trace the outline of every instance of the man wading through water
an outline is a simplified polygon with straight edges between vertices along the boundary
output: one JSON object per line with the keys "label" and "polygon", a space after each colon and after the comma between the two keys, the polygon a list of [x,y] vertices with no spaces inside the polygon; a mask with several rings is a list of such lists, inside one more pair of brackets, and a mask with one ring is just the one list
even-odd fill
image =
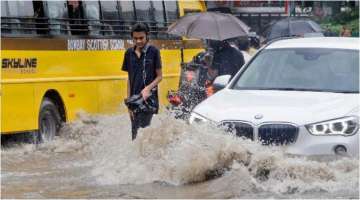
{"label": "man wading through water", "polygon": [[154,112],[134,112],[129,109],[129,111],[132,127],[132,140],[136,139],[137,132],[140,127],[143,128],[150,125],[153,114],[157,114],[159,106],[157,86],[162,79],[161,62],[160,51],[154,46],[148,44],[149,40],[148,38],[149,30],[148,25],[141,23],[137,23],[132,27],[131,34],[133,41],[135,45],[126,51],[123,63],[122,70],[128,72],[127,94],[128,98],[133,95],[141,94],[141,95],[146,102],[151,101],[156,109]]}

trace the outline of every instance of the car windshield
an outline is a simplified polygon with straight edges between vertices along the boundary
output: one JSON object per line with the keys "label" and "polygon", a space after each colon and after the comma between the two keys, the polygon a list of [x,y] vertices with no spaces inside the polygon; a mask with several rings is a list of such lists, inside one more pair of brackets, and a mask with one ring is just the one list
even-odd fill
{"label": "car windshield", "polygon": [[262,51],[241,74],[234,82],[230,88],[235,89],[270,90],[321,91],[328,92],[353,93],[359,93],[359,51],[355,50],[315,48],[297,48],[295,49],[271,49]]}

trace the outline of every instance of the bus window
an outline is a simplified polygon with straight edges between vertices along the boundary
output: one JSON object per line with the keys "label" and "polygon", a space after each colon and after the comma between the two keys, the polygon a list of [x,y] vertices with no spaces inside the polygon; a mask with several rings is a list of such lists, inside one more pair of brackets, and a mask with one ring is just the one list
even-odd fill
{"label": "bus window", "polygon": [[1,17],[7,17],[8,15],[7,1],[1,1]]}
{"label": "bus window", "polygon": [[100,29],[101,31],[102,24],[100,21],[100,9],[99,2],[97,1],[85,1],[83,2],[84,12],[84,17],[88,20],[89,34],[92,35],[99,35],[101,34]]}
{"label": "bus window", "polygon": [[34,13],[34,14],[36,25],[35,24],[36,28],[37,34],[43,35],[47,35],[48,33],[48,22],[46,17],[45,19],[44,6],[42,1],[33,1]]}
{"label": "bus window", "polygon": [[45,16],[49,18],[49,22],[50,34],[53,35],[67,35],[68,33],[68,23],[64,18],[68,17],[66,1],[62,0],[58,0],[56,1],[46,1],[45,4]]}
{"label": "bus window", "polygon": [[147,23],[152,22],[153,22],[153,16],[151,12],[151,6],[150,1],[135,1],[136,16],[137,20],[138,21]]}
{"label": "bus window", "polygon": [[153,14],[153,9],[150,1],[134,1],[135,3],[136,18],[138,22],[142,22],[147,24],[149,27],[150,35],[149,33],[149,38],[155,38],[156,36],[154,29],[156,27],[156,23],[155,23]]}
{"label": "bus window", "polygon": [[112,35],[114,34],[114,30],[118,30],[119,28],[119,19],[118,6],[116,1],[100,1],[101,9],[102,13],[102,17],[104,25],[104,29],[103,31],[104,35]]}
{"label": "bus window", "polygon": [[11,33],[11,28],[12,30],[10,19],[6,18],[9,16],[8,11],[8,6],[7,1],[1,1],[1,34],[7,34]]}
{"label": "bus window", "polygon": [[172,23],[176,21],[179,17],[179,14],[177,1],[164,1],[165,8],[166,20],[168,23]]}
{"label": "bus window", "polygon": [[164,6],[163,1],[152,1],[153,9],[154,13],[153,11],[154,18],[156,22],[156,33],[157,38],[162,39],[166,39],[167,36],[166,31],[166,27],[164,11]]}
{"label": "bus window", "polygon": [[[166,1],[166,0],[164,1],[165,11],[165,15],[167,26],[168,26],[174,22],[179,18],[179,13],[178,2],[176,1]],[[166,36],[170,39],[180,39],[181,37],[174,35],[169,34]]]}
{"label": "bus window", "polygon": [[124,37],[125,38],[129,38],[131,37],[130,34],[131,25],[133,25],[135,21],[135,14],[133,1],[119,1],[120,11],[120,17],[122,21],[122,34]]}
{"label": "bus window", "polygon": [[69,0],[71,1],[67,1],[68,13],[70,25],[71,33],[73,35],[86,35],[87,33],[87,24],[85,20],[84,21],[84,16],[82,4],[82,1],[76,0]]}
{"label": "bus window", "polygon": [[11,26],[11,29],[16,30],[18,31],[13,31],[10,33],[30,34],[34,34],[36,33],[34,23],[34,9],[31,1],[7,1],[8,15],[9,23],[13,24],[15,26]]}

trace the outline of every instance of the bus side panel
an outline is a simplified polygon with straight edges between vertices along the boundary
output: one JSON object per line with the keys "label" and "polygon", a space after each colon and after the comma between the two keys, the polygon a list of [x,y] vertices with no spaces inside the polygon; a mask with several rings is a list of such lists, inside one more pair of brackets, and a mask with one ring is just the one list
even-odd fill
{"label": "bus side panel", "polygon": [[181,54],[180,50],[161,50],[162,66],[163,79],[160,83],[159,88],[159,97],[160,105],[167,105],[168,103],[167,97],[168,91],[173,90],[177,90],[178,88],[179,82],[179,78],[181,66],[180,67],[181,59]]}
{"label": "bus side panel", "polygon": [[189,62],[192,60],[195,55],[202,51],[204,51],[204,49],[184,49],[184,62],[188,63]]}
{"label": "bus side panel", "polygon": [[51,82],[37,83],[35,87],[35,92],[36,100],[35,104],[38,109],[37,115],[39,114],[41,103],[47,91],[54,90],[58,92],[64,104],[66,115],[67,120],[71,122],[75,120],[79,112],[85,112],[94,114],[98,112],[98,102],[97,85],[97,81],[71,81],[67,82]]}
{"label": "bus side panel", "polygon": [[122,80],[109,80],[99,81],[98,86],[99,98],[99,103],[100,113],[104,114],[117,113],[121,111],[124,112],[125,109],[123,101],[127,96],[127,79],[125,78]]}
{"label": "bus side panel", "polygon": [[[92,56],[92,63],[98,63],[97,66],[93,66],[93,68],[98,68],[99,74],[101,73],[105,76],[110,77],[111,79],[102,80],[98,81],[98,89],[99,109],[99,113],[103,114],[118,113],[121,109],[124,111],[123,101],[127,94],[127,73],[121,70],[123,62],[125,50],[117,50],[113,51],[97,51],[95,55]],[[114,74],[116,77],[111,78]]]}
{"label": "bus side panel", "polygon": [[[37,84],[36,89],[36,105],[39,109],[42,99],[46,92],[52,89],[56,90],[60,95],[65,105],[68,122],[76,119],[79,112],[82,111],[89,113],[113,113],[117,111],[120,103],[126,93],[126,82],[118,78],[126,80],[125,72],[121,72],[121,65],[123,58],[124,50],[119,51],[63,51],[37,52],[37,56],[39,64],[37,76],[48,78],[49,82],[42,82]],[[124,93],[120,92],[118,90],[124,90]]]}
{"label": "bus side panel", "polygon": [[173,74],[179,75],[180,69],[181,58],[181,54],[180,50],[174,49],[170,50],[164,49],[160,51],[162,62],[162,70],[163,74],[168,74],[175,75]]}
{"label": "bus side panel", "polygon": [[183,16],[185,14],[185,10],[194,10],[205,11],[206,9],[204,2],[200,0],[201,1],[185,1],[182,0],[178,1],[180,16]]}
{"label": "bus side panel", "polygon": [[[3,71],[2,76],[3,80],[2,101],[2,132],[32,130],[38,128],[38,116],[42,99],[48,90],[53,89],[59,93],[64,103],[68,120],[73,121],[76,117],[76,113],[82,110],[91,113],[112,113],[117,112],[125,97],[127,88],[126,84],[127,74],[121,71],[124,50],[118,51],[38,51],[3,51],[3,55],[9,58],[37,58],[37,65],[34,72],[24,73],[19,73],[16,71]],[[163,69],[163,74],[164,78],[160,85],[160,103],[165,106],[168,102],[166,96],[168,91],[177,89],[179,77],[181,54],[179,49],[161,49]],[[188,62],[202,49],[195,49],[184,49],[184,61]],[[23,119],[21,123],[14,122],[14,119]],[[9,83],[13,81],[18,83]]]}
{"label": "bus side panel", "polygon": [[83,111],[87,113],[93,114],[98,113],[99,108],[98,100],[99,102],[98,95],[98,90],[97,81],[77,81],[79,82],[67,83],[66,85],[68,88],[68,94],[65,94],[65,102],[68,109],[69,122],[70,121],[72,121],[76,119],[78,113]]}
{"label": "bus side panel", "polygon": [[34,88],[32,84],[16,83],[18,84],[3,83],[2,85],[1,118],[1,133],[7,134],[5,133],[16,132],[26,130],[33,130],[37,129],[37,111],[34,110]]}

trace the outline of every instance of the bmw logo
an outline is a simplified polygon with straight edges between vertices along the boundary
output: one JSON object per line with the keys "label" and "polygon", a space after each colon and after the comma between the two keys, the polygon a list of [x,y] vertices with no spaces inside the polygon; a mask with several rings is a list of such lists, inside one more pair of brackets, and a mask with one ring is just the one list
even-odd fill
{"label": "bmw logo", "polygon": [[262,114],[258,114],[253,117],[256,119],[262,119],[263,117],[263,115]]}

